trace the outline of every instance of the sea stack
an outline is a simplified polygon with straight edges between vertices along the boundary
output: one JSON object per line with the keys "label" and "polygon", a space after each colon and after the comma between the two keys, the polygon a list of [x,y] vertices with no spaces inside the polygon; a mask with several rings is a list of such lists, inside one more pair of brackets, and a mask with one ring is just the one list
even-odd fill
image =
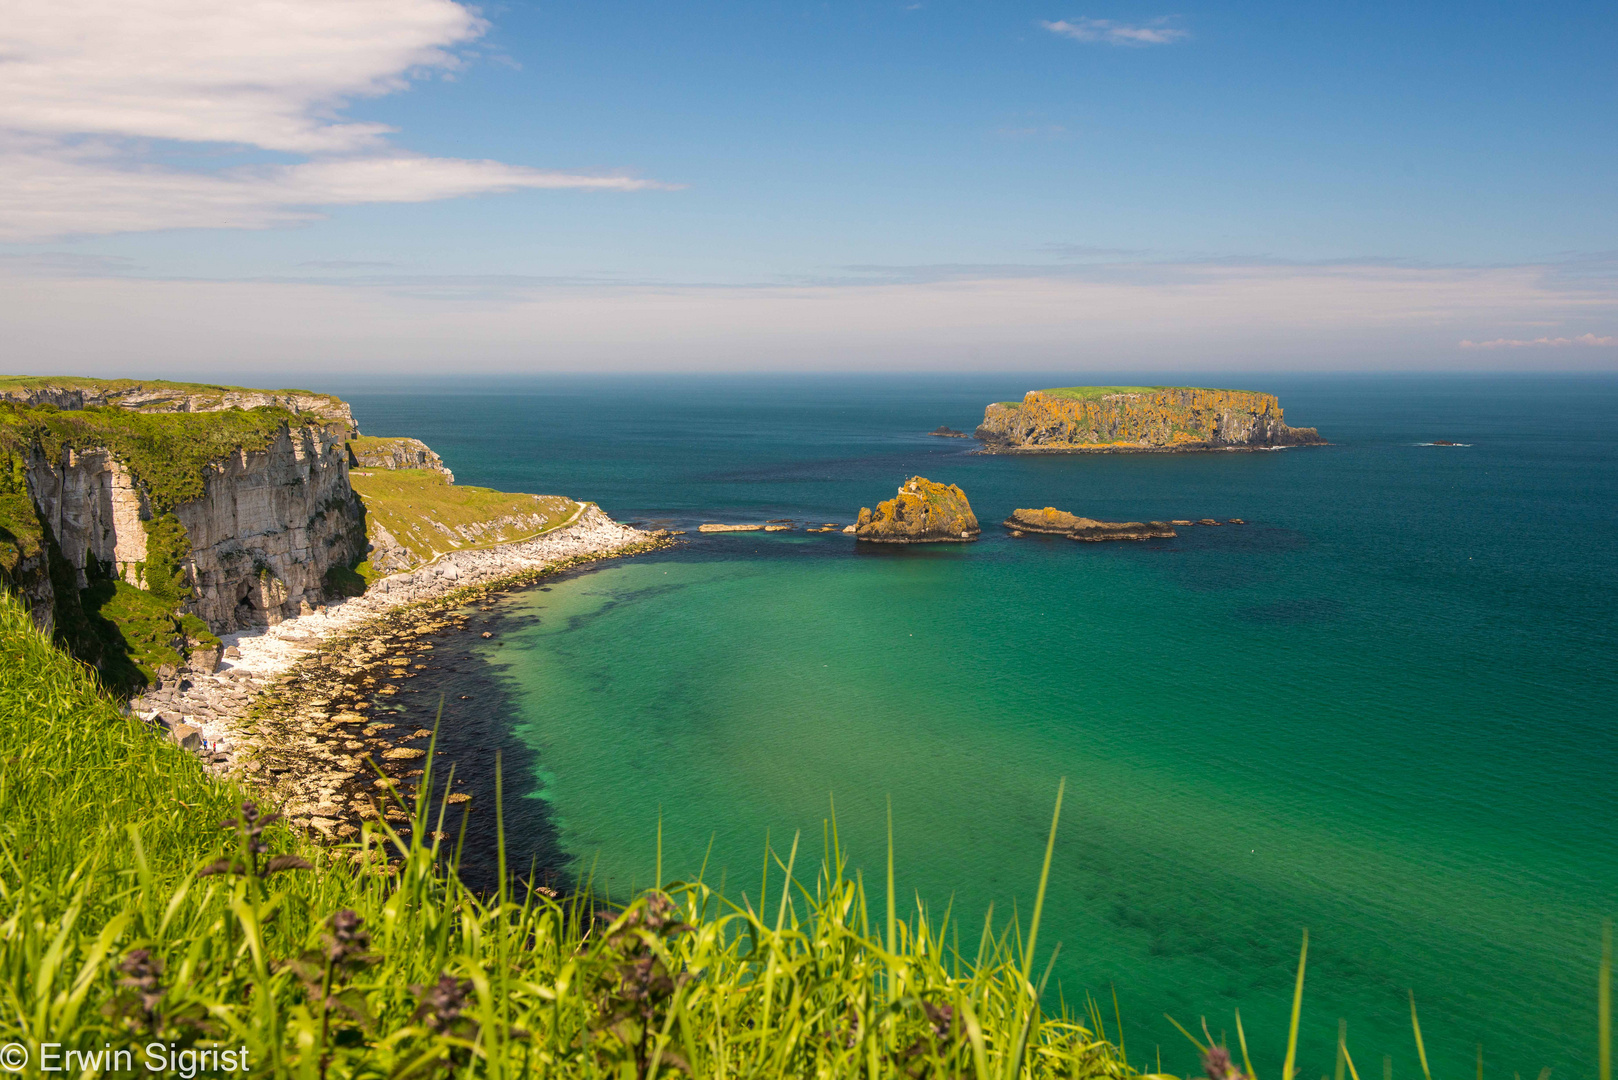
{"label": "sea stack", "polygon": [[955,485],[945,485],[915,475],[899,488],[895,498],[882,502],[874,510],[862,508],[853,529],[856,540],[885,543],[962,542],[977,539],[980,533],[979,524],[962,489]]}
{"label": "sea stack", "polygon": [[1287,427],[1277,397],[1266,393],[1186,387],[1098,387],[1063,388],[1029,391],[1021,401],[989,404],[976,435],[987,453],[1176,452],[1232,450],[1265,450],[1288,446],[1317,445],[1324,443],[1316,429]]}
{"label": "sea stack", "polygon": [[1176,537],[1177,533],[1169,523],[1159,521],[1147,522],[1107,522],[1078,516],[1050,507],[1040,509],[1017,509],[1002,524],[1016,535],[1031,533],[1065,535],[1075,540],[1092,541],[1123,540],[1141,540]]}

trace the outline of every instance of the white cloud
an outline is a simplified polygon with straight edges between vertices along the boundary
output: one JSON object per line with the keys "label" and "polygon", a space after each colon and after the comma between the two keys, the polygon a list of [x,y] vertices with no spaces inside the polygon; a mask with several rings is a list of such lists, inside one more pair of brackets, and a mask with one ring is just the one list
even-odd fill
{"label": "white cloud", "polygon": [[[445,0],[13,0],[0,24],[0,206],[0,237],[19,241],[57,235],[198,226],[256,228],[310,219],[313,207],[371,202],[412,202],[529,188],[636,189],[665,186],[621,176],[588,176],[480,161],[442,159],[409,154],[389,146],[386,125],[348,121],[340,113],[351,100],[403,90],[413,75],[454,71],[462,62],[456,51],[483,35],[488,25],[471,8]],[[147,140],[252,148],[307,156],[302,163],[208,172],[154,165]]]}
{"label": "white cloud", "polygon": [[0,241],[37,241],[64,234],[107,233],[190,227],[257,229],[309,221],[321,216],[312,208],[367,203],[408,203],[532,188],[631,191],[666,185],[624,177],[565,174],[484,161],[426,157],[400,154],[318,159],[294,165],[242,167],[211,173],[180,171],[130,162],[119,148],[84,144],[0,152]]}
{"label": "white cloud", "polygon": [[1576,337],[1541,337],[1534,339],[1512,339],[1502,338],[1486,341],[1476,342],[1469,339],[1461,340],[1458,344],[1460,348],[1475,349],[1501,349],[1537,347],[1553,347],[1557,348],[1575,346],[1609,347],[1618,345],[1618,337],[1610,336],[1598,336],[1592,333],[1587,333]]}
{"label": "white cloud", "polygon": [[451,50],[480,36],[486,24],[470,10],[450,0],[233,0],[22,0],[10,5],[0,35],[0,127],[42,133],[82,133],[246,144],[285,151],[351,151],[373,145],[386,127],[340,122],[330,111],[352,97],[377,95],[400,89],[411,69],[452,68],[459,62]]}
{"label": "white cloud", "polygon": [[1040,26],[1054,33],[1081,42],[1131,46],[1141,46],[1170,44],[1189,37],[1189,33],[1183,29],[1172,26],[1170,17],[1164,16],[1142,24],[1127,24],[1105,19],[1079,18],[1071,20],[1041,21]]}

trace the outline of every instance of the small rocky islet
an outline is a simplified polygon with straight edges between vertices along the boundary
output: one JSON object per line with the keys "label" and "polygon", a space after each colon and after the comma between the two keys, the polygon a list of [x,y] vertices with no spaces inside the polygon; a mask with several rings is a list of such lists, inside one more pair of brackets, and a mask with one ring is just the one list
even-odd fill
{"label": "small rocky islet", "polygon": [[[880,543],[915,543],[970,542],[982,534],[965,492],[957,485],[940,483],[915,475],[900,486],[895,498],[879,503],[875,509],[861,508],[857,522],[848,528],[856,540]],[[1131,541],[1175,538],[1177,527],[1237,525],[1246,524],[1241,518],[1158,521],[1101,521],[1047,506],[1040,509],[1017,508],[1002,523],[1014,538],[1029,535],[1057,535],[1088,542]]]}
{"label": "small rocky islet", "polygon": [[1143,540],[1174,537],[1178,535],[1171,522],[1153,521],[1108,522],[1075,515],[1049,506],[1042,509],[1017,509],[1002,524],[1016,536],[1028,533],[1063,535],[1077,541]]}
{"label": "small rocky islet", "polygon": [[1078,386],[1029,391],[1021,401],[990,403],[974,436],[984,444],[979,453],[993,454],[1242,451],[1266,450],[1325,444],[1317,429],[1287,426],[1279,401],[1273,394],[1194,387]]}
{"label": "small rocky islet", "polygon": [[862,507],[852,529],[856,540],[877,543],[912,543],[965,542],[976,540],[982,531],[963,490],[958,485],[937,483],[921,476],[913,476],[900,486],[895,497],[879,503],[875,509]]}
{"label": "small rocky islet", "polygon": [[1231,518],[1222,521],[1210,518],[1191,520],[1108,522],[1075,515],[1050,507],[1039,509],[1018,509],[1002,523],[1015,538],[1030,534],[1061,535],[1077,541],[1097,542],[1119,540],[1137,541],[1178,537],[1177,528],[1197,526],[1245,525],[1245,519]]}

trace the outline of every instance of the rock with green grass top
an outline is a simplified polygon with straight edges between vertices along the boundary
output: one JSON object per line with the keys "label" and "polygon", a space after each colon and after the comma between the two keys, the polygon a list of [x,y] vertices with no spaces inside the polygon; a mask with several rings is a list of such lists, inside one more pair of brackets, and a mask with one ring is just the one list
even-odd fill
{"label": "rock with green grass top", "polygon": [[986,453],[1044,453],[1257,450],[1324,443],[1315,429],[1288,427],[1276,396],[1267,393],[1194,387],[1084,386],[1029,391],[1022,400],[989,404],[977,433]]}

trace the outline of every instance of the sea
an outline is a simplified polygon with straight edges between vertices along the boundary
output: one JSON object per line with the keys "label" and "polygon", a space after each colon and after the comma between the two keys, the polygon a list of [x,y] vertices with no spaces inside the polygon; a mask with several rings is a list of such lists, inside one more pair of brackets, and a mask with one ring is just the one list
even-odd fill
{"label": "sea", "polygon": [[[1144,381],[1139,374],[1071,372],[950,377],[564,377],[334,383],[368,434],[419,436],[440,453],[462,483],[591,499],[619,521],[689,531],[673,549],[578,570],[478,607],[473,631],[455,641],[408,708],[442,711],[448,761],[490,793],[498,752],[511,865],[620,896],[654,883],[660,846],[664,879],[703,879],[756,902],[767,849],[815,867],[830,818],[879,904],[891,806],[900,911],[948,912],[970,952],[986,914],[1027,924],[1059,783],[1066,786],[1039,946],[1059,946],[1048,1004],[1099,1002],[1137,1067],[1196,1075],[1196,1050],[1169,1020],[1233,1037],[1238,1008],[1260,1077],[1278,1073],[1303,933],[1310,934],[1299,1059],[1303,1077],[1331,1073],[1340,1019],[1362,1076],[1422,1077],[1410,1018],[1413,994],[1433,1078],[1595,1075],[1600,934],[1618,895],[1618,377],[1166,375],[1157,379],[1276,392],[1291,424],[1317,427],[1331,446],[1250,453],[989,456],[932,428],[973,429],[987,404],[1042,386]],[[962,486],[984,528],[977,543],[879,547],[803,525],[847,524],[914,474]],[[1010,534],[998,523],[1015,509],[1049,506],[1102,520],[1242,519],[1246,524],[1182,528],[1175,539],[1101,544]],[[469,870],[490,866],[490,800],[477,799]],[[699,534],[697,524],[792,519],[792,532]]]}

